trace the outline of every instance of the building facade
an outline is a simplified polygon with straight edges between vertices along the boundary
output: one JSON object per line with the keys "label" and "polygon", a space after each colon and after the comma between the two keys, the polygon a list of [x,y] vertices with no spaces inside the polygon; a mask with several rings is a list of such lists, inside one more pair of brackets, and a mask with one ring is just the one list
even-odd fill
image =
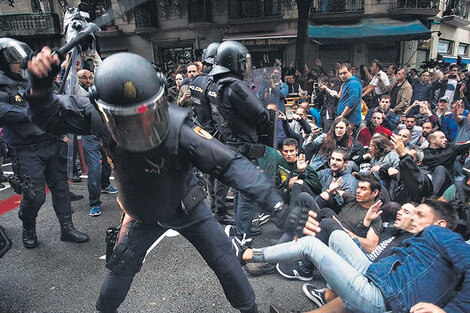
{"label": "building facade", "polygon": [[[181,64],[200,58],[203,49],[212,41],[237,40],[246,45],[252,56],[255,67],[268,66],[281,62],[284,66],[293,64],[295,56],[295,44],[297,29],[297,8],[295,0],[95,0],[87,0],[93,7],[91,15],[98,17],[96,21],[102,29],[99,38],[100,49],[103,56],[122,51],[135,52],[153,61],[165,71],[169,71]],[[419,67],[424,60],[436,57],[439,52],[448,62],[462,61],[464,67],[470,60],[470,34],[468,13],[470,0],[313,0],[311,5],[307,44],[305,49],[307,65],[311,66],[318,57],[327,69],[333,69],[336,62],[348,61],[356,65],[369,65],[375,58],[385,64],[404,64],[408,67]],[[16,0],[13,8],[0,1],[0,35],[20,38],[36,48],[43,44],[55,46],[59,44],[65,1],[49,0],[40,3],[43,14],[34,13],[39,11],[35,0]],[[67,5],[77,5],[76,0]],[[37,22],[30,22],[31,18]]]}

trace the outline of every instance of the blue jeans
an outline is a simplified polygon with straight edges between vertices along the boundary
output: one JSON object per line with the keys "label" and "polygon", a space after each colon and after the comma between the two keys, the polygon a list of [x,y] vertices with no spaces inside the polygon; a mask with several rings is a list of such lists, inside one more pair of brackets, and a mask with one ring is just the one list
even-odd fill
{"label": "blue jeans", "polygon": [[252,221],[255,216],[258,212],[257,206],[255,202],[247,197],[242,192],[238,192],[238,196],[237,209],[235,216],[235,220],[237,231],[239,235],[244,234],[250,235],[250,230]]}
{"label": "blue jeans", "polygon": [[87,136],[82,136],[82,143],[84,151],[85,160],[88,168],[88,177],[87,184],[89,196],[89,203],[90,207],[102,204],[100,200],[101,192],[101,162],[100,141],[97,137],[93,135]]}
{"label": "blue jeans", "polygon": [[[350,239],[343,248],[342,243],[345,238],[342,233],[347,236],[343,231],[334,231],[330,237],[330,241],[341,254],[338,254],[315,237],[304,237],[295,242],[291,242],[260,249],[253,249],[253,262],[260,262],[274,263],[281,262],[293,262],[301,258],[307,258],[312,261],[330,286],[343,299],[345,308],[352,312],[366,312],[375,313],[387,311],[385,302],[381,290],[364,275],[367,269],[371,263],[359,248]],[[341,255],[349,255],[349,259],[345,260]]]}

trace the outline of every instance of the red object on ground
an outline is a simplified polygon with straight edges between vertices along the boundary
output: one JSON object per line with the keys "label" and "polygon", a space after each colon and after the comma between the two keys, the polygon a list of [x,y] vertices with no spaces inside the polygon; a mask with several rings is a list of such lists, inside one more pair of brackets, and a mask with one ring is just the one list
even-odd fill
{"label": "red object on ground", "polygon": [[[1,201],[0,202],[0,215],[2,215],[10,211],[19,207],[22,197],[22,195],[15,194],[15,195]],[[46,186],[46,194],[50,192],[48,188]]]}
{"label": "red object on ground", "polygon": [[16,194],[4,200],[0,201],[0,215],[2,215],[18,207],[19,207],[22,196]]}

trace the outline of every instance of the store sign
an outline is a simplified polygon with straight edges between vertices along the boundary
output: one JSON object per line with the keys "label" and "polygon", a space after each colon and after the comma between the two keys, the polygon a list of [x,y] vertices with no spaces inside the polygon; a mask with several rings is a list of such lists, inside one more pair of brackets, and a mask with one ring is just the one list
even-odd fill
{"label": "store sign", "polygon": [[279,45],[285,45],[289,44],[289,40],[287,39],[257,39],[255,40],[242,40],[240,41],[243,45],[248,46],[252,46]]}

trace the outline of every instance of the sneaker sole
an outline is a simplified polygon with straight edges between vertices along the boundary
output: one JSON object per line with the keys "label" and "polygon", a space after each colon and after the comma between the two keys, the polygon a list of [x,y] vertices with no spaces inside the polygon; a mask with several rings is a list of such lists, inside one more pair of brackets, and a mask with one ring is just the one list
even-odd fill
{"label": "sneaker sole", "polygon": [[90,213],[89,215],[94,217],[99,216],[101,215],[101,211],[100,213]]}
{"label": "sneaker sole", "polygon": [[310,293],[307,288],[310,284],[304,284],[302,288],[303,291],[306,296],[319,307],[326,305],[323,303],[317,298]]}
{"label": "sneaker sole", "polygon": [[[294,276],[288,275],[282,272],[279,267],[279,264],[280,263],[276,264],[276,269],[279,274],[284,277],[288,279],[294,279],[304,281],[311,281],[313,278],[313,276],[308,277],[304,277],[299,275]],[[293,269],[294,273],[298,271],[294,270]]]}

